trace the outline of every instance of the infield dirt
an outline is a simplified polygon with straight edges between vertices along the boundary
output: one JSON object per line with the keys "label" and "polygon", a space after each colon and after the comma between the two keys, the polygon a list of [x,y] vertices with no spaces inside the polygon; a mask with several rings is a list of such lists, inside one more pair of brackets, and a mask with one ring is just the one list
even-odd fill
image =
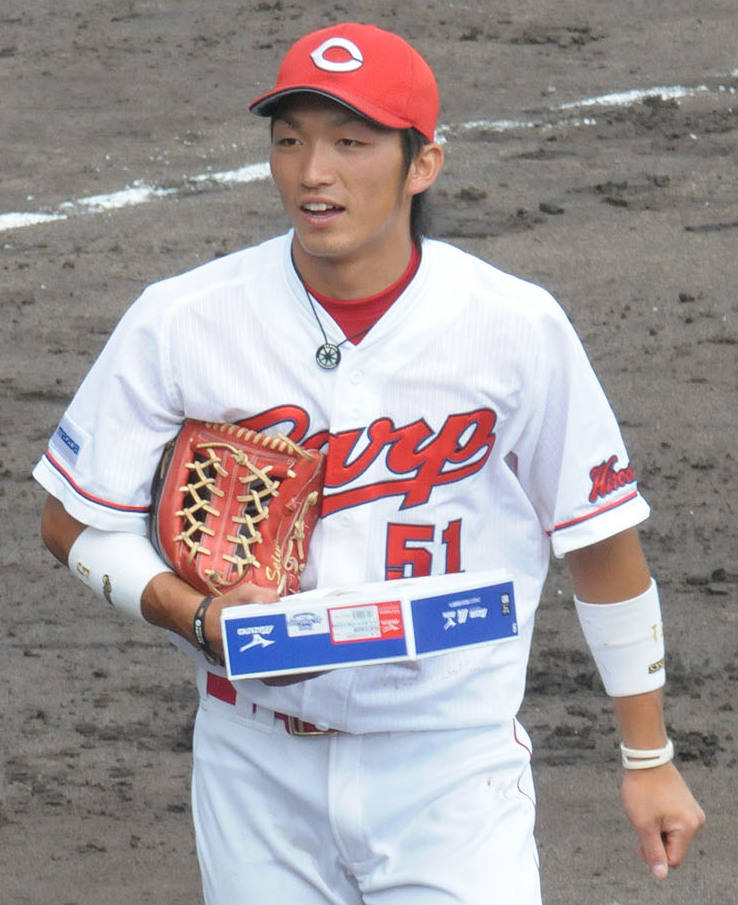
{"label": "infield dirt", "polygon": [[[634,855],[635,838],[619,806],[617,732],[575,620],[568,576],[555,562],[542,600],[523,719],[534,740],[543,882],[547,905],[728,905],[736,900],[736,581],[736,261],[738,250],[736,9],[733,0],[501,2],[200,2],[196,0],[4,0],[0,14],[1,213],[47,211],[67,218],[2,231],[0,476],[6,540],[1,548],[3,729],[0,816],[0,898],[11,905],[120,905],[201,901],[189,810],[190,730],[196,702],[188,664],[157,631],[120,619],[82,590],[42,547],[37,533],[42,494],[29,475],[72,394],[122,313],[148,283],[285,230],[276,192],[266,179],[243,185],[196,178],[267,159],[266,123],[246,114],[247,102],[271,84],[279,58],[296,36],[339,19],[373,21],[410,38],[434,65],[440,83],[447,164],[435,196],[436,234],[551,290],[572,317],[619,417],[652,516],[641,531],[647,556],[661,589],[668,635],[668,724],[684,774],[707,812],[708,822],[684,866],[658,885]],[[78,200],[123,190],[137,182],[172,191],[146,204],[106,210]],[[638,93],[592,104],[582,101],[632,90]]]}

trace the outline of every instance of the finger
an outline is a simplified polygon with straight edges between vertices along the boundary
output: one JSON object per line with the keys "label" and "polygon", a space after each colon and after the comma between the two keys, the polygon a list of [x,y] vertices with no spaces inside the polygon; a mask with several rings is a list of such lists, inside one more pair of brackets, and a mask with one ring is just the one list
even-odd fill
{"label": "finger", "polygon": [[650,872],[659,880],[664,879],[668,876],[668,862],[664,871],[663,866],[655,865],[653,867],[648,863],[648,859],[646,853],[641,845],[636,847],[636,854],[638,858],[648,864]]}
{"label": "finger", "polygon": [[261,680],[265,685],[280,687],[289,685],[313,679],[320,675],[324,674],[325,671],[320,672],[283,675],[278,675],[267,677],[262,677]]}
{"label": "finger", "polygon": [[656,826],[650,826],[646,828],[638,828],[641,845],[641,855],[654,877],[661,880],[667,877],[670,864],[661,834]]}
{"label": "finger", "polygon": [[[701,814],[695,817],[693,824],[677,827],[666,831],[664,835],[665,847],[669,865],[675,867],[679,866],[682,862],[687,853],[693,838],[700,829],[704,821],[704,815]],[[702,817],[701,822],[698,816]]]}
{"label": "finger", "polygon": [[277,592],[274,588],[260,586],[248,583],[244,583],[222,597],[222,604],[228,606],[245,603],[273,603],[279,600],[279,596]]}
{"label": "finger", "polygon": [[248,599],[245,602],[256,603],[272,603],[276,602],[280,599],[278,594],[275,589],[266,587],[260,587],[253,585],[250,588]]}

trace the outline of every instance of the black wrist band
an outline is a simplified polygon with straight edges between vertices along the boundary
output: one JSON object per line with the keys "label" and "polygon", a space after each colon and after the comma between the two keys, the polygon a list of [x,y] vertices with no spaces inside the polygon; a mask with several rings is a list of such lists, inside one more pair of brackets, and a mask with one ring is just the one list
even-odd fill
{"label": "black wrist band", "polygon": [[214,597],[210,595],[203,598],[198,607],[193,618],[193,633],[197,644],[209,663],[214,664],[223,665],[223,661],[212,649],[209,645],[205,636],[204,625],[205,616],[208,608]]}

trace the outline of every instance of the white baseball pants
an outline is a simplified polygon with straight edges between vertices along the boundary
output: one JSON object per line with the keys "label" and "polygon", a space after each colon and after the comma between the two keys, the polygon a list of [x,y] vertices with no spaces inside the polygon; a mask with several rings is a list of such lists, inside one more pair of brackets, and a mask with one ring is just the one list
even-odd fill
{"label": "white baseball pants", "polygon": [[204,694],[196,720],[193,759],[193,816],[206,905],[513,905],[541,905],[537,855],[533,834],[535,809],[527,736],[519,724],[476,729],[304,737],[289,735],[269,709],[234,706]]}

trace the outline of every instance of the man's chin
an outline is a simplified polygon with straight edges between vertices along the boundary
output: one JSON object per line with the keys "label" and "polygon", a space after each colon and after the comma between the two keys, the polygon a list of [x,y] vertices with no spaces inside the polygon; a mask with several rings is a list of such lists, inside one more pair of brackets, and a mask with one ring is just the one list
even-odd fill
{"label": "man's chin", "polygon": [[312,259],[331,260],[338,262],[343,259],[350,253],[346,242],[341,242],[334,237],[322,236],[316,236],[312,233],[307,236],[302,232],[295,231],[296,244],[298,245],[297,254],[307,256]]}

